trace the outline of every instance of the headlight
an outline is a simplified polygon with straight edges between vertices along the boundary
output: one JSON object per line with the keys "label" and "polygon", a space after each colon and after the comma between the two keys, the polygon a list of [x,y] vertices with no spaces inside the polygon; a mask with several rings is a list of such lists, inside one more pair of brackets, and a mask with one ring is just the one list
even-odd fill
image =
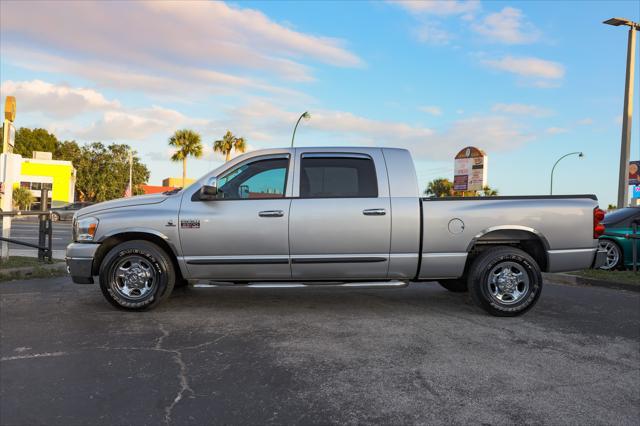
{"label": "headlight", "polygon": [[73,237],[74,241],[78,242],[93,241],[96,233],[99,220],[94,217],[88,217],[86,218],[78,219],[74,219],[73,228]]}

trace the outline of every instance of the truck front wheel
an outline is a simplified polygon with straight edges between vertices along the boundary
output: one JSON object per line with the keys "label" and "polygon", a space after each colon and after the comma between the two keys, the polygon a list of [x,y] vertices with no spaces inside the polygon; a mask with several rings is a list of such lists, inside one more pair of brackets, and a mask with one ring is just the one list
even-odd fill
{"label": "truck front wheel", "polygon": [[469,270],[469,291],[473,302],[493,316],[515,316],[523,314],[534,306],[540,296],[543,282],[540,269],[534,259],[525,252],[517,248],[508,246],[500,246],[483,250],[474,261]]}
{"label": "truck front wheel", "polygon": [[166,299],[172,292],[176,278],[173,264],[168,256],[161,248],[150,242],[142,240],[134,240],[119,244],[110,250],[102,261],[99,274],[101,291],[107,300],[116,307],[128,310],[143,310],[153,308]]}

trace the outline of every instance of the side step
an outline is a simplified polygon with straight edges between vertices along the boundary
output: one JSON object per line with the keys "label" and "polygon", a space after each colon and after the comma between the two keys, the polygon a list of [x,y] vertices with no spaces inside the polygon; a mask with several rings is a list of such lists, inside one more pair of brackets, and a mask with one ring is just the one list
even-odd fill
{"label": "side step", "polygon": [[221,287],[264,288],[344,288],[367,289],[402,288],[409,285],[409,281],[390,280],[392,281],[351,282],[251,282],[244,284],[236,284],[229,282],[221,282],[211,281],[206,283],[200,281],[192,285],[196,288],[217,288]]}

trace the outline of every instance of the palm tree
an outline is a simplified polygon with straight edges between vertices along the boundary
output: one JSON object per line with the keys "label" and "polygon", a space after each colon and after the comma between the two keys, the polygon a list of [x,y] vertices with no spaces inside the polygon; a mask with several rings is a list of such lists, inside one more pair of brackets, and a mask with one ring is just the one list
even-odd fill
{"label": "palm tree", "polygon": [[13,189],[12,199],[14,206],[21,210],[29,210],[34,201],[34,197],[28,189],[21,187],[17,187]]}
{"label": "palm tree", "polygon": [[437,197],[442,197],[450,195],[453,188],[453,183],[445,178],[437,178],[430,182],[429,183],[426,190],[424,191],[425,195]]}
{"label": "palm tree", "polygon": [[219,152],[225,155],[225,160],[227,163],[230,159],[230,155],[232,151],[243,153],[246,151],[246,143],[245,139],[241,137],[237,138],[228,130],[227,131],[221,140],[215,140],[213,147],[214,152]]}
{"label": "palm tree", "polygon": [[201,142],[201,138],[198,133],[188,129],[183,129],[181,130],[177,130],[169,139],[169,145],[173,147],[177,148],[176,152],[172,155],[171,160],[175,162],[182,161],[183,167],[182,187],[185,188],[186,178],[186,162],[188,157],[201,158],[203,148]]}
{"label": "palm tree", "polygon": [[485,185],[482,190],[480,195],[486,197],[497,196],[499,195],[499,191],[498,189],[494,189],[487,185]]}

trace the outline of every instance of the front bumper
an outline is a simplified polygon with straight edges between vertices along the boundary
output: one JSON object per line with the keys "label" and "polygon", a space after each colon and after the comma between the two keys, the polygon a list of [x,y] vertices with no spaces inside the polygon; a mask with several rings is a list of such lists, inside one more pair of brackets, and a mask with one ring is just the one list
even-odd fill
{"label": "front bumper", "polygon": [[606,262],[606,258],[607,254],[606,250],[602,249],[598,249],[596,252],[593,263],[592,267],[593,269],[597,269],[604,265]]}
{"label": "front bumper", "polygon": [[94,283],[92,271],[95,253],[99,247],[99,244],[91,243],[72,243],[67,246],[65,259],[67,267],[67,270],[71,276],[73,282],[79,284],[92,284]]}

